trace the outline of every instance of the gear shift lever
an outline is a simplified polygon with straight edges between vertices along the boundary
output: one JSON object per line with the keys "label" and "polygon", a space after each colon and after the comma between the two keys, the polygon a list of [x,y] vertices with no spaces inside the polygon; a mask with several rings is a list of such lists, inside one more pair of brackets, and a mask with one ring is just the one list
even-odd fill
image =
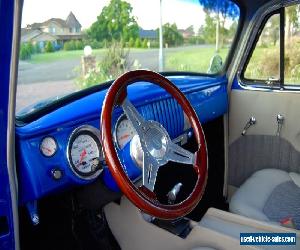
{"label": "gear shift lever", "polygon": [[[157,219],[157,218],[152,221],[152,223],[180,237],[185,239],[191,230],[190,220],[186,218],[182,217],[184,218],[180,218],[173,220],[165,220]],[[168,192],[167,196],[169,205],[173,205],[175,203],[177,196],[180,191],[183,184],[179,182]]]}
{"label": "gear shift lever", "polygon": [[168,203],[169,205],[173,205],[175,203],[177,196],[177,195],[180,191],[183,184],[179,182],[179,183],[174,186],[168,193],[167,195],[168,199]]}

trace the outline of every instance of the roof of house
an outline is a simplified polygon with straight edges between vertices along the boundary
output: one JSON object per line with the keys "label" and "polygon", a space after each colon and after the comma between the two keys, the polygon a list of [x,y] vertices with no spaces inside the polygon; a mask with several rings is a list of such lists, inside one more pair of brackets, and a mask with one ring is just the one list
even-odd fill
{"label": "roof of house", "polygon": [[34,23],[30,25],[28,25],[29,28],[34,29],[40,29],[41,27],[49,25],[51,22],[55,22],[61,26],[65,28],[69,28],[69,26],[67,25],[65,20],[58,18],[51,18],[44,22],[40,23]]}
{"label": "roof of house", "polygon": [[66,22],[65,20],[58,18],[52,18],[42,23],[43,26],[47,26],[49,23],[54,22],[58,23],[59,25],[65,28],[69,28],[69,27]]}
{"label": "roof of house", "polygon": [[41,27],[49,25],[49,23],[54,22],[55,22],[61,26],[65,28],[79,28],[83,27],[81,25],[73,13],[71,11],[66,20],[64,20],[60,18],[52,18],[47,20],[47,21],[40,23],[34,23],[30,25],[28,25],[29,28],[34,29],[40,29]]}
{"label": "roof of house", "polygon": [[71,11],[66,20],[66,24],[70,27],[80,28],[82,27],[81,25],[75,16],[72,11]]}
{"label": "roof of house", "polygon": [[30,29],[22,28],[21,31],[21,42],[29,42],[36,41],[34,42],[42,41],[46,41],[44,40],[50,41],[54,41],[58,39],[58,37],[53,35],[49,33],[43,32],[41,30],[37,29]]}
{"label": "roof of house", "polygon": [[140,28],[139,33],[140,38],[152,39],[156,39],[158,36],[158,32],[155,30],[147,30],[141,29]]}

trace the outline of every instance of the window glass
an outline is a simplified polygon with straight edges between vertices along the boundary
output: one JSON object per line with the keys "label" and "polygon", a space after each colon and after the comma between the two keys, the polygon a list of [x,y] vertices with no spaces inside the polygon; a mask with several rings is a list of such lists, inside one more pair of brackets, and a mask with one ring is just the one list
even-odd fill
{"label": "window glass", "polygon": [[280,74],[280,14],[275,14],[269,18],[264,27],[254,50],[245,71],[244,76],[247,79],[265,81],[267,85],[268,81],[276,83],[276,80],[279,80]]}
{"label": "window glass", "polygon": [[300,85],[300,31],[299,20],[300,22],[299,15],[299,5],[294,5],[285,8],[285,66],[284,70],[285,74],[285,85]]}
{"label": "window glass", "polygon": [[[127,71],[142,68],[158,71],[179,71],[215,74],[222,70],[237,29],[240,12],[238,6],[229,0],[210,1],[204,0],[105,0],[101,1],[97,0],[78,1],[70,0],[25,0],[23,9],[17,99],[17,111],[18,115],[24,115],[36,107],[40,108],[52,101],[64,95],[90,87],[115,78]],[[35,106],[24,109],[33,104]]]}

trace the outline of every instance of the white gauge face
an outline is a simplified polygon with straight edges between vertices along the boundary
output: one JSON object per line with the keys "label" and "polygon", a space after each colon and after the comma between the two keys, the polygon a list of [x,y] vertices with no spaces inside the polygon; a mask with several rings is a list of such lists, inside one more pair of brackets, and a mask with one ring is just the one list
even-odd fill
{"label": "white gauge face", "polygon": [[134,136],[135,135],[137,134],[130,121],[124,116],[123,118],[119,119],[119,121],[117,123],[115,133],[116,141],[119,148],[119,149],[123,149],[126,144],[131,141]]}
{"label": "white gauge face", "polygon": [[47,157],[51,157],[52,156],[56,153],[57,149],[57,144],[54,138],[52,137],[45,137],[42,141],[40,145],[40,149],[43,155]]}
{"label": "white gauge face", "polygon": [[100,159],[99,147],[97,143],[93,137],[89,134],[85,133],[82,133],[77,136],[71,144],[70,153],[70,159],[72,166],[77,173],[81,175],[88,175],[92,174],[99,169]]}

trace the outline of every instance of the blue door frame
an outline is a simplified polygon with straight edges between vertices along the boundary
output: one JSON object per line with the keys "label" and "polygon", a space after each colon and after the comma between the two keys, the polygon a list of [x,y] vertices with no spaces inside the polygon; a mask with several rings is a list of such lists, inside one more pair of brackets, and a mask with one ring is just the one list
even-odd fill
{"label": "blue door frame", "polygon": [[14,8],[14,0],[0,0],[0,249],[3,250],[9,249],[10,250],[15,249],[14,224],[10,185],[9,180],[8,168],[13,166],[8,166],[7,147],[8,112],[9,104],[9,90],[11,58],[12,58],[12,47]]}

